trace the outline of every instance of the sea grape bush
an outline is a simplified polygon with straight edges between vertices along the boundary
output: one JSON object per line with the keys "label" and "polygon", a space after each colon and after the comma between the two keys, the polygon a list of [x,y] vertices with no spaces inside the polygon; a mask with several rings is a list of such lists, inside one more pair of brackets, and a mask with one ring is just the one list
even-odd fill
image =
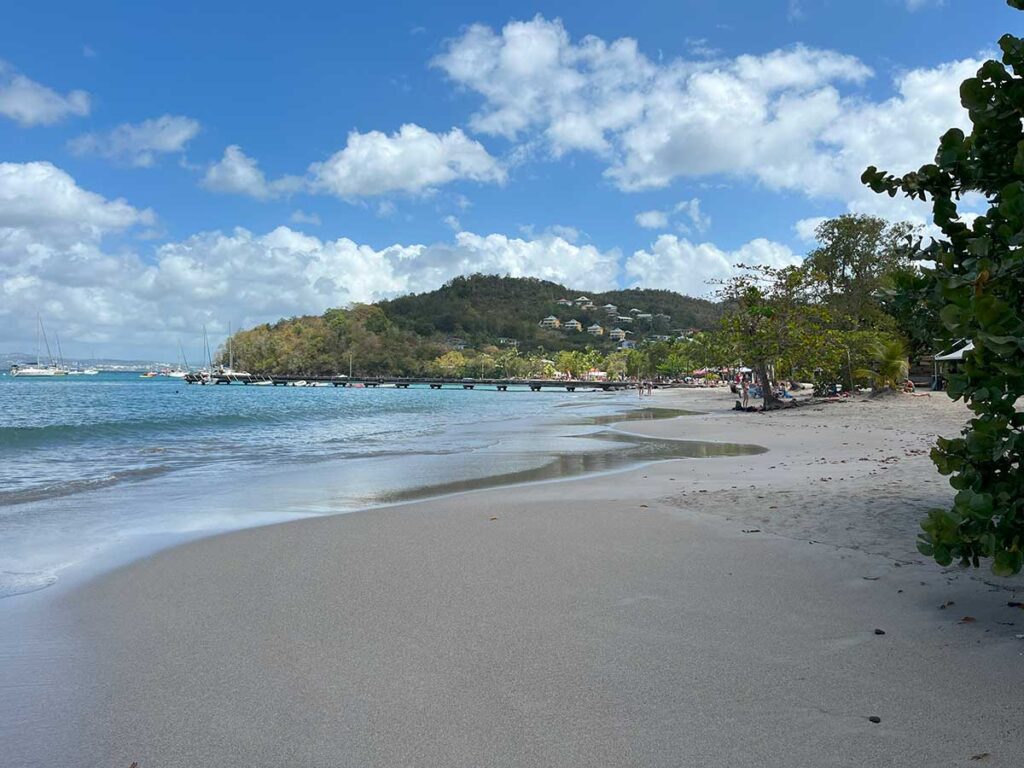
{"label": "sea grape bush", "polygon": [[[989,60],[959,90],[973,128],[968,136],[954,128],[941,137],[934,162],[899,178],[870,166],[861,179],[876,192],[931,201],[934,221],[944,237],[925,246],[919,239],[914,245],[917,258],[934,262],[926,301],[940,317],[948,339],[971,339],[975,349],[966,354],[961,370],[949,378],[948,395],[965,401],[974,415],[958,438],[938,439],[931,458],[957,491],[952,509],[933,509],[923,522],[918,548],[944,566],[956,560],[977,567],[982,558],[991,559],[994,573],[1007,576],[1021,572],[1024,543],[1024,415],[1016,405],[1024,392],[1024,117],[1024,40],[1007,34],[1000,39],[1001,61]],[[958,213],[958,201],[967,192],[981,193],[989,205],[987,212],[971,221]],[[1024,0],[1007,0],[1011,7],[1024,11]]]}

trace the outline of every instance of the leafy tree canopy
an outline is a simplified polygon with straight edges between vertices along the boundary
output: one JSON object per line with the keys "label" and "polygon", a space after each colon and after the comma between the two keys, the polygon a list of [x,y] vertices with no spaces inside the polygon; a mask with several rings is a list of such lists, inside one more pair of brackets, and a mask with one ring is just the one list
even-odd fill
{"label": "leafy tree canopy", "polygon": [[[918,298],[940,317],[944,334],[948,339],[969,339],[975,344],[959,371],[950,376],[948,395],[965,401],[974,415],[958,438],[939,440],[931,458],[957,491],[952,509],[933,509],[923,523],[918,549],[945,565],[957,560],[978,567],[982,558],[991,558],[994,572],[1003,576],[1021,571],[1024,548],[1024,416],[1017,404],[1024,392],[1024,127],[1024,40],[1008,34],[1000,38],[1001,61],[990,60],[960,86],[960,95],[973,127],[969,135],[954,127],[941,137],[934,162],[899,178],[870,166],[862,178],[875,191],[894,196],[899,193],[931,203],[934,222],[943,238],[915,245],[916,257],[935,264]],[[980,193],[988,203],[987,212],[973,219],[959,215],[958,203],[966,192]],[[1024,0],[1007,0],[1012,7],[1024,10]]]}

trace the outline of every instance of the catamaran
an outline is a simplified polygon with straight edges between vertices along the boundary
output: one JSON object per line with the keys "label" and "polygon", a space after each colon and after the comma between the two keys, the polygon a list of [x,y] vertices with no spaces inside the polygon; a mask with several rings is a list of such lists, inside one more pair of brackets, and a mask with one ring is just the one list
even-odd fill
{"label": "catamaran", "polygon": [[[42,377],[63,376],[68,374],[67,369],[55,363],[48,343],[40,316],[37,313],[36,358],[35,365],[28,364],[12,365],[10,371],[11,376],[26,377]],[[45,345],[48,357],[50,361],[47,365],[42,364],[41,356],[40,337]]]}

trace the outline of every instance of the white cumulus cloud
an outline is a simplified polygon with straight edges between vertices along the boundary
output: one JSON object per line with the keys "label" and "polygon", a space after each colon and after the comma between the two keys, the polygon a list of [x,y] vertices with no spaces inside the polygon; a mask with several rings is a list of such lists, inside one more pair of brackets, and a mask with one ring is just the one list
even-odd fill
{"label": "white cumulus cloud", "polygon": [[641,227],[649,229],[665,229],[668,225],[669,219],[668,215],[665,211],[657,210],[649,210],[638,213],[635,217],[636,223]]}
{"label": "white cumulus cloud", "polygon": [[154,218],[152,211],[137,209],[122,199],[110,200],[80,187],[70,175],[48,162],[0,163],[0,242],[6,242],[5,258],[12,260],[17,251],[9,249],[12,243],[35,239],[44,244],[63,243],[75,241],[95,241],[104,234],[124,230],[136,224],[153,224]]}
{"label": "white cumulus cloud", "polygon": [[716,289],[713,281],[726,279],[735,274],[737,264],[783,266],[800,263],[801,258],[784,245],[761,238],[754,239],[733,251],[726,251],[709,242],[698,243],[670,234],[665,234],[658,237],[649,249],[636,250],[623,264],[627,283],[669,289],[689,296],[711,296]]}
{"label": "white cumulus cloud", "polygon": [[666,229],[674,218],[677,229],[685,233],[695,230],[700,233],[704,232],[711,226],[711,218],[701,210],[701,202],[699,198],[693,198],[678,203],[669,210],[652,210],[640,212],[634,217],[637,224],[643,228],[652,229]]}
{"label": "white cumulus cloud", "polygon": [[0,164],[0,344],[7,348],[31,344],[36,310],[58,331],[72,354],[76,344],[95,346],[106,354],[173,352],[178,338],[195,338],[203,325],[221,332],[229,321],[238,327],[304,313],[318,313],[329,307],[433,289],[457,275],[475,272],[543,277],[594,290],[613,288],[619,273],[619,252],[573,243],[551,232],[530,239],[460,231],[450,240],[432,244],[414,243],[376,247],[343,237],[327,241],[284,226],[262,234],[243,229],[197,233],[184,239],[134,250],[107,241],[132,227],[151,224],[154,216],[121,200],[111,200],[79,187],[69,175],[49,163]]}
{"label": "white cumulus cloud", "polygon": [[608,41],[592,36],[573,41],[562,22],[538,16],[528,21],[512,21],[499,30],[476,24],[448,43],[433,63],[455,83],[483,98],[470,123],[473,130],[547,148],[553,157],[572,151],[593,153],[606,164],[605,175],[623,191],[663,188],[682,178],[732,176],[757,182],[768,188],[835,200],[850,209],[870,209],[872,196],[858,181],[863,169],[870,163],[902,171],[932,160],[939,135],[952,125],[966,125],[966,115],[959,104],[958,84],[981,64],[971,59],[899,72],[892,81],[893,97],[879,101],[862,88],[875,74],[857,57],[800,45],[761,54],[729,58],[651,61],[631,37]]}
{"label": "white cumulus cloud", "polygon": [[18,72],[10,65],[0,59],[0,113],[23,126],[44,125],[54,124],[69,116],[86,116],[90,110],[90,98],[88,93],[82,90],[74,90],[62,95],[58,92],[33,80]]}
{"label": "white cumulus cloud", "polygon": [[700,233],[706,232],[711,227],[711,220],[710,216],[701,210],[701,202],[699,198],[692,198],[692,199],[678,203],[673,210],[678,214],[682,214],[688,222],[678,225],[681,230],[687,232],[693,229]]}
{"label": "white cumulus cloud", "polygon": [[800,240],[806,243],[812,243],[816,241],[816,231],[819,226],[829,219],[822,217],[811,217],[802,219],[797,221],[794,226],[794,231]]}
{"label": "white cumulus cloud", "polygon": [[121,163],[136,167],[149,167],[153,165],[158,155],[180,153],[184,151],[188,142],[200,132],[199,121],[184,116],[165,115],[134,124],[124,123],[106,133],[92,133],[83,135],[69,142],[69,147],[76,155],[93,154]]}
{"label": "white cumulus cloud", "polygon": [[480,143],[468,137],[457,127],[444,134],[433,133],[415,124],[406,124],[390,135],[375,130],[367,133],[351,132],[345,147],[326,160],[310,166],[311,189],[347,199],[398,192],[423,193],[456,180],[503,183],[505,179],[505,171]]}
{"label": "white cumulus cloud", "polygon": [[210,165],[200,183],[205,188],[214,192],[245,195],[260,200],[264,200],[294,192],[302,187],[302,180],[292,176],[286,176],[269,182],[255,159],[246,155],[238,145],[230,145],[225,150],[221,160]]}

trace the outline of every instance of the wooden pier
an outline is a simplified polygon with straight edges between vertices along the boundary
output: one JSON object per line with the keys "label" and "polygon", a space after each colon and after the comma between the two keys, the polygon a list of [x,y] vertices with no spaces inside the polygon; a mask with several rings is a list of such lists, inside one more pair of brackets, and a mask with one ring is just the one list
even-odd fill
{"label": "wooden pier", "polygon": [[597,389],[605,391],[614,391],[635,388],[635,383],[626,381],[604,381],[537,379],[468,379],[434,378],[369,377],[278,375],[253,375],[189,374],[184,380],[190,384],[274,386],[302,386],[363,387],[426,388],[434,390],[449,388],[472,390],[478,387],[506,391],[511,387],[526,387],[535,392],[545,389],[561,389],[571,392],[581,389]]}

